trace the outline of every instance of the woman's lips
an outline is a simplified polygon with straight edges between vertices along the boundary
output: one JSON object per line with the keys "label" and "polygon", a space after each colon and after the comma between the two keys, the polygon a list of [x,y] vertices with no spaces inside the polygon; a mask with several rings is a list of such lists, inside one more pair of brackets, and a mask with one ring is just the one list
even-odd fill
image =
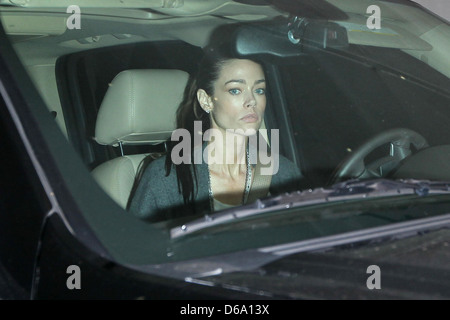
{"label": "woman's lips", "polygon": [[256,113],[252,113],[252,114],[245,115],[245,116],[241,118],[241,120],[247,123],[253,123],[258,121],[259,119],[258,115]]}

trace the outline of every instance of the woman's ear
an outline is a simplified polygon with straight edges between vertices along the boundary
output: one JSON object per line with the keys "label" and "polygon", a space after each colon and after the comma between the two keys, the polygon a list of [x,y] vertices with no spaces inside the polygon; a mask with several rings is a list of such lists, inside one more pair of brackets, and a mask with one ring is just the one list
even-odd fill
{"label": "woman's ear", "polygon": [[210,112],[213,108],[213,104],[211,99],[204,89],[199,89],[197,92],[197,99],[201,107],[205,112],[210,113]]}

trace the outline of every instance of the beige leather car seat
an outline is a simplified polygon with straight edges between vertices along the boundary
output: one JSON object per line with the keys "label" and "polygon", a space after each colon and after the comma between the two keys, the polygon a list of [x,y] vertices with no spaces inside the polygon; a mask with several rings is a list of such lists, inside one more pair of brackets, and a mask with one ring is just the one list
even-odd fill
{"label": "beige leather car seat", "polygon": [[[128,70],[120,73],[113,79],[100,107],[96,122],[95,138],[99,144],[120,147],[126,145],[147,144],[147,145],[160,143],[168,139],[176,126],[176,111],[181,100],[189,76],[186,72],[179,70]],[[106,193],[123,208],[125,208],[133,185],[136,173],[140,163],[147,154],[127,155],[122,156],[103,163],[92,171],[93,176]]]}

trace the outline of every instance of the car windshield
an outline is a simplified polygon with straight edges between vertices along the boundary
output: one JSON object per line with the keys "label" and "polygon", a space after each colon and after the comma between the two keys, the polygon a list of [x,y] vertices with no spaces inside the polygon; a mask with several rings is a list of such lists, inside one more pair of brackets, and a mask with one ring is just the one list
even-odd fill
{"label": "car windshield", "polygon": [[[90,246],[83,230],[89,229],[102,247],[116,260],[129,265],[150,265],[259,248],[265,248],[319,238],[348,234],[351,240],[354,233],[388,226],[393,234],[406,223],[432,219],[432,226],[440,226],[450,208],[447,183],[450,179],[450,64],[450,23],[413,1],[320,0],[226,1],[138,1],[113,5],[105,1],[74,1],[72,6],[63,6],[57,1],[25,1],[0,1],[2,57],[11,68],[16,89],[28,102],[23,106],[15,106],[17,113],[32,118],[39,133],[25,132],[29,139],[41,138],[40,146],[30,142],[31,154],[35,155],[54,205],[52,212],[57,213],[74,235]],[[217,159],[225,154],[209,147],[225,138],[211,130],[214,139],[206,137],[205,123],[222,133],[233,131],[235,141],[245,141],[240,166],[223,166]],[[212,44],[220,42],[230,55],[216,70],[208,69],[206,73],[216,77],[203,85],[202,71],[211,54],[220,51]],[[258,153],[264,145],[268,156],[252,162],[252,140]],[[41,152],[51,156],[50,163],[39,161]],[[241,128],[256,130],[254,135],[238,133]]]}

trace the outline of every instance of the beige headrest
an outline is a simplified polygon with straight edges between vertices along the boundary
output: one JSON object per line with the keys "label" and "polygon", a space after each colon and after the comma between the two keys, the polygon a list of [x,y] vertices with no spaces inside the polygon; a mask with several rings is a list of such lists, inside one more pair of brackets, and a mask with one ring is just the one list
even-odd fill
{"label": "beige headrest", "polygon": [[99,144],[108,145],[118,145],[119,141],[125,144],[153,144],[162,142],[169,138],[172,132],[176,127],[176,111],[182,99],[184,90],[189,76],[186,72],[179,70],[128,70],[120,73],[114,78],[104,98],[97,116],[95,138]]}

